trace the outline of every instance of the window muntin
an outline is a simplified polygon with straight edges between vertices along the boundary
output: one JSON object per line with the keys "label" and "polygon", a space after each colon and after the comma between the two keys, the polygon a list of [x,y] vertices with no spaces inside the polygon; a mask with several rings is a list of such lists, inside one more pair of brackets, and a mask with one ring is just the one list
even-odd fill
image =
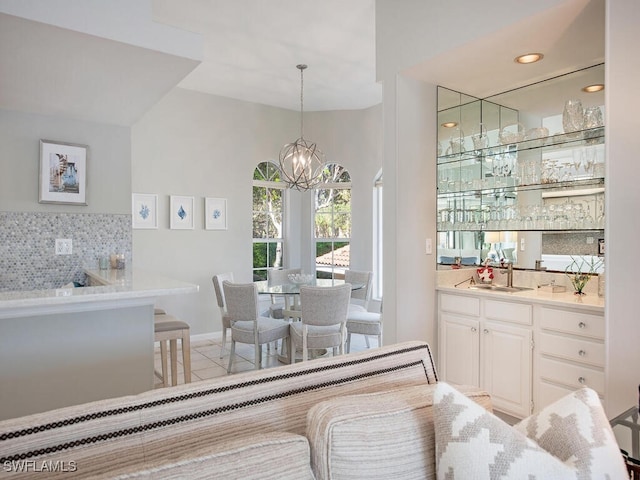
{"label": "window muntin", "polygon": [[344,278],[344,271],[349,268],[350,260],[351,214],[351,180],[348,171],[339,164],[328,164],[323,171],[323,182],[314,191],[314,234],[316,245],[316,277],[321,278]]}
{"label": "window muntin", "polygon": [[267,280],[267,270],[271,268],[281,268],[284,248],[283,234],[284,228],[284,185],[281,181],[280,172],[277,166],[270,162],[261,162],[254,171],[253,179],[253,280]]}

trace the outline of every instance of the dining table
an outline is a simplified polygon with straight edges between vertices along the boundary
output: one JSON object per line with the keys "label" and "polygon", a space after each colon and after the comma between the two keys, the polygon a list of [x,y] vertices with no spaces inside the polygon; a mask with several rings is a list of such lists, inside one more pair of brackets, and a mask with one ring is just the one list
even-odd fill
{"label": "dining table", "polygon": [[[344,284],[346,281],[339,279],[325,279],[317,278],[307,283],[287,283],[276,285],[269,285],[267,280],[253,282],[257,285],[258,294],[265,295],[283,296],[284,300],[283,318],[292,321],[300,320],[301,315],[300,300],[300,287],[305,286],[330,287]],[[282,350],[278,357],[279,361],[283,363],[291,363],[292,357],[284,350],[284,343]],[[353,282],[351,286],[352,291],[364,288],[366,284]],[[327,353],[324,349],[322,352],[316,352],[315,357],[324,355]]]}
{"label": "dining table", "polygon": [[[300,319],[300,286],[306,286],[329,287],[345,284],[345,281],[340,279],[327,279],[317,278],[307,283],[287,283],[276,285],[269,285],[267,280],[253,282],[257,285],[258,294],[280,296],[284,298],[285,305],[283,311],[284,318],[293,319]],[[365,287],[364,283],[354,283],[351,283],[352,291],[361,289]]]}

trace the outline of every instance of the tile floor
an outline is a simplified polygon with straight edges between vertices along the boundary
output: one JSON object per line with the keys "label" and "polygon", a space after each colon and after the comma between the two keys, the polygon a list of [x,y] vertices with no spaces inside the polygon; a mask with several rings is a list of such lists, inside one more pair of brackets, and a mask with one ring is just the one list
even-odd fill
{"label": "tile floor", "polygon": [[[191,340],[191,358],[192,382],[204,380],[227,375],[226,369],[228,365],[230,341],[228,339],[223,357],[220,359],[221,333],[216,334],[194,336]],[[254,369],[254,349],[252,345],[237,343],[236,348],[236,355],[231,372],[235,373]],[[267,353],[267,348],[263,346],[263,367],[267,369],[284,365],[278,361],[277,354],[272,350]],[[351,341],[351,352],[361,351],[367,349],[364,337],[360,335],[353,335]],[[184,375],[182,365],[182,356],[179,341],[178,344],[178,384],[184,383]],[[155,352],[155,370],[160,373],[161,368],[159,344],[156,343]],[[162,388],[162,382],[156,375],[155,380],[155,388]],[[376,337],[371,337],[370,342],[372,349],[378,345]]]}

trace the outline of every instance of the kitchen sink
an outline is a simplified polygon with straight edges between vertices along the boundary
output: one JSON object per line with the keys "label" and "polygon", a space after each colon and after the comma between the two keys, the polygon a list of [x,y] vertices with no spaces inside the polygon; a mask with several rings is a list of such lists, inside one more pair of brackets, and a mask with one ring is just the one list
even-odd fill
{"label": "kitchen sink", "polygon": [[482,284],[475,284],[477,285],[472,285],[468,287],[469,289],[486,290],[500,292],[505,292],[512,293],[532,290],[534,289],[529,287],[507,286],[494,285]]}

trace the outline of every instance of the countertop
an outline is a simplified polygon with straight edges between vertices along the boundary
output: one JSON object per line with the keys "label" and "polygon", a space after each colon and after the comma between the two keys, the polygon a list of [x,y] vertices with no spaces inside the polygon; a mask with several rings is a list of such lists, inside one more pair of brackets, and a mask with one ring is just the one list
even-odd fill
{"label": "countertop", "polygon": [[9,313],[10,310],[69,305],[116,300],[129,300],[180,294],[195,293],[199,290],[199,286],[142,271],[135,269],[126,269],[122,270],[84,270],[94,283],[104,284],[100,286],[69,288],[63,288],[43,290],[0,292],[0,315]]}
{"label": "countertop", "polygon": [[559,293],[551,293],[542,291],[536,288],[529,290],[511,293],[507,292],[491,291],[471,289],[465,284],[457,287],[441,285],[437,287],[438,291],[477,296],[481,296],[485,298],[492,298],[511,301],[543,304],[558,307],[567,307],[576,310],[581,310],[602,313],[604,312],[604,299],[596,294],[576,295],[571,291]]}

